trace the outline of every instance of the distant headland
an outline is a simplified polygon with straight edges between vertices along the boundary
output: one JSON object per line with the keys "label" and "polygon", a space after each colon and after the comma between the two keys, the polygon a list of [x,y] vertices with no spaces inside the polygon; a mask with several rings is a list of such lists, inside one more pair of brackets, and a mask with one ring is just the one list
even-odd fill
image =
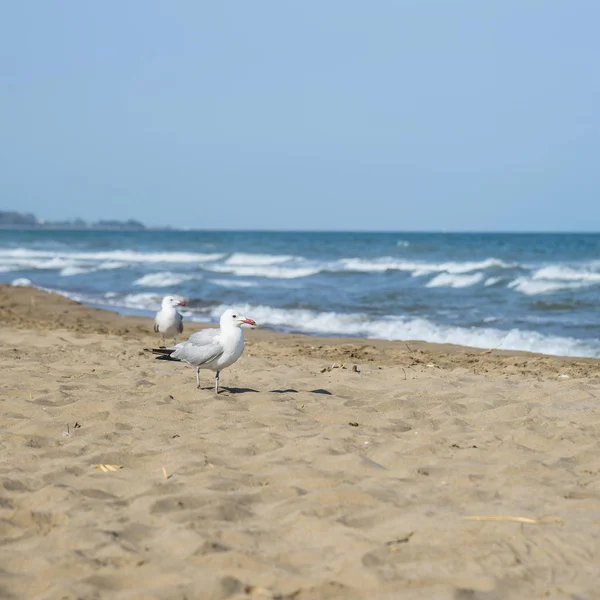
{"label": "distant headland", "polygon": [[30,213],[21,213],[14,211],[0,211],[0,228],[7,229],[11,228],[26,229],[68,229],[81,230],[85,229],[98,230],[145,230],[149,228],[137,220],[131,219],[125,221],[113,220],[100,220],[94,223],[89,223],[81,219],[68,220],[64,221],[48,221],[40,219]]}

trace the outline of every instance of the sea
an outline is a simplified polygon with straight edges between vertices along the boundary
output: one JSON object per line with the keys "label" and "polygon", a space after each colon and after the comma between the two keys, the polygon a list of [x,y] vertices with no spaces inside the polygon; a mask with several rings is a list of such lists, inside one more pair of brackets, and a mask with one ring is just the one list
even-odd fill
{"label": "sea", "polygon": [[215,322],[226,307],[234,307],[266,329],[326,336],[353,336],[390,340],[421,340],[489,348],[524,350],[556,355],[600,357],[600,234],[256,232],[228,231],[137,231],[39,230],[0,230],[0,282],[51,290],[82,303],[122,313],[153,316],[165,294],[181,296],[187,302],[183,314],[186,321]]}

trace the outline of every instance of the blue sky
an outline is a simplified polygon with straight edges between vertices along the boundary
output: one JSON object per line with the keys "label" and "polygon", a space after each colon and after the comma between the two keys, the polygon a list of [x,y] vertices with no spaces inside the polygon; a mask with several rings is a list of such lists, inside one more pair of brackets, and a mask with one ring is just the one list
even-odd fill
{"label": "blue sky", "polygon": [[600,3],[596,0],[429,0],[293,2],[224,2],[131,0],[98,2],[25,0],[4,3],[0,9],[0,133],[0,208],[31,211],[44,218],[138,218],[149,224],[222,229],[473,230],[600,230],[600,35]]}

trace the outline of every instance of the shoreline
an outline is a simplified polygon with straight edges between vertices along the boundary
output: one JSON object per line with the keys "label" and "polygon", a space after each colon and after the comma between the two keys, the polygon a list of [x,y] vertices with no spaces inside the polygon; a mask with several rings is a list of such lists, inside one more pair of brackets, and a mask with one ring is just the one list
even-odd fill
{"label": "shoreline", "polygon": [[[338,361],[346,359],[358,361],[367,359],[371,362],[378,361],[387,365],[413,366],[415,353],[421,354],[426,365],[433,362],[442,369],[465,367],[474,372],[488,372],[504,368],[504,374],[514,374],[519,368],[511,369],[510,359],[518,359],[521,363],[511,366],[520,368],[522,374],[535,374],[553,364],[567,375],[586,377],[596,372],[600,377],[600,359],[591,357],[574,357],[550,355],[525,351],[495,348],[487,349],[414,340],[385,340],[355,337],[321,336],[302,333],[286,333],[260,328],[260,322],[257,329],[245,330],[250,344],[276,344],[283,348],[302,348],[306,355],[324,359],[339,356]],[[0,284],[0,316],[7,322],[22,328],[42,327],[70,329],[82,333],[107,333],[151,340],[155,337],[152,328],[153,318],[149,317],[124,314],[104,307],[92,307],[59,294],[34,287],[14,287],[9,284]],[[209,327],[216,327],[215,323],[185,320],[182,341],[194,332]]]}

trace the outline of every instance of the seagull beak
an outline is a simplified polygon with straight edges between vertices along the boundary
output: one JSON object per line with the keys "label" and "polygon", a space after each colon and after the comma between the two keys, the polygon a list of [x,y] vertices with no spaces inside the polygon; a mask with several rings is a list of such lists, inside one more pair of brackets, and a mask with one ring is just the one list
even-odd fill
{"label": "seagull beak", "polygon": [[240,322],[253,326],[257,326],[255,321],[254,320],[249,318],[246,318]]}
{"label": "seagull beak", "polygon": [[185,306],[185,302],[183,301],[179,301],[178,304],[178,306]]}

